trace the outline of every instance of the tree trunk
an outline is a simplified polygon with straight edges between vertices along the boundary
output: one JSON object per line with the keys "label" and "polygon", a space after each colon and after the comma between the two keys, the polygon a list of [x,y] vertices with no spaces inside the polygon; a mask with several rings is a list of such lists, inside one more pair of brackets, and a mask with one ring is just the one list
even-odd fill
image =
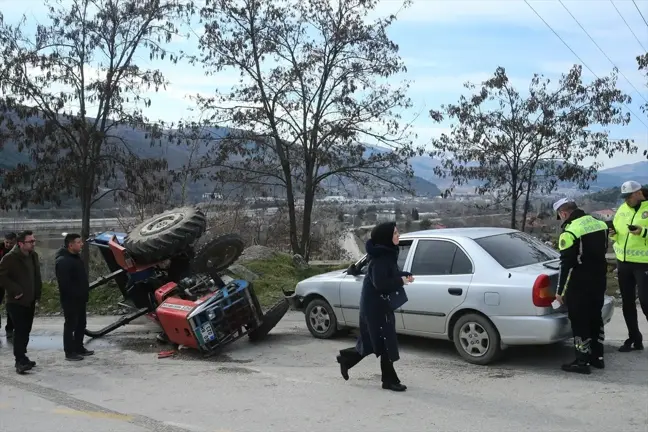
{"label": "tree trunk", "polygon": [[308,188],[307,186],[304,201],[304,210],[302,222],[302,234],[300,248],[302,252],[300,254],[308,263],[310,255],[310,241],[312,217],[312,213],[314,202],[314,198],[315,192],[313,188]]}
{"label": "tree trunk", "polygon": [[516,229],[517,225],[516,215],[517,201],[518,201],[516,197],[514,196],[512,197],[511,198],[511,211],[510,228],[512,229]]}
{"label": "tree trunk", "polygon": [[289,186],[286,187],[286,193],[288,208],[289,217],[290,237],[290,241],[292,252],[295,254],[299,254],[303,256],[303,252],[300,247],[300,243],[298,239],[297,231],[296,208],[294,194],[292,188],[292,183],[288,182]]}
{"label": "tree trunk", "polygon": [[527,190],[526,190],[524,203],[523,214],[521,225],[521,231],[524,231],[526,227],[526,222],[529,205],[529,200],[531,187],[532,183],[532,179],[529,179],[529,180],[527,184]]}
{"label": "tree trunk", "polygon": [[[92,196],[90,192],[89,194],[86,187],[83,191],[81,195],[82,215],[82,225],[80,234],[84,242],[90,235],[91,206],[92,202]],[[87,275],[89,275],[89,270],[90,252],[89,248],[86,244],[82,250],[82,259],[84,263]]]}

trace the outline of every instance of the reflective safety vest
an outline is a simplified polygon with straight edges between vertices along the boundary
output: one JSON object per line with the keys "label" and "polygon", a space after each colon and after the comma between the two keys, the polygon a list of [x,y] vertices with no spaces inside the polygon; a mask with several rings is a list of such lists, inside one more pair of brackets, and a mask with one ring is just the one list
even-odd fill
{"label": "reflective safety vest", "polygon": [[583,288],[587,285],[591,289],[591,284],[602,279],[604,288],[607,268],[605,257],[608,245],[607,227],[606,223],[584,213],[581,209],[576,209],[564,225],[563,230],[559,238],[559,247],[561,254],[561,263],[557,290],[557,294],[563,295],[569,285],[575,284]]}
{"label": "reflective safety vest", "polygon": [[[617,260],[624,262],[641,263],[648,263],[648,201],[643,201],[637,209],[631,207],[624,203],[620,206],[615,215],[613,223],[616,234],[610,237],[614,242],[613,247]],[[642,232],[638,235],[630,234],[628,225],[634,225],[642,227]]]}
{"label": "reflective safety vest", "polygon": [[[564,229],[559,238],[559,250],[562,251],[574,246],[575,243],[578,243],[579,253],[579,259],[592,253],[599,255],[603,252],[603,257],[605,253],[605,242],[599,242],[595,244],[588,245],[585,236],[600,231],[607,231],[607,225],[603,222],[589,215],[585,215],[577,218],[565,225]],[[586,246],[590,246],[590,248],[584,248],[584,242]]]}

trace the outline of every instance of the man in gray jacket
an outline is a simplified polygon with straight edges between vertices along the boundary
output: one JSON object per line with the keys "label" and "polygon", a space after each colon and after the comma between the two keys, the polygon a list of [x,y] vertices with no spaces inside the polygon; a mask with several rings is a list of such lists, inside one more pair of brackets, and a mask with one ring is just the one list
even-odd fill
{"label": "man in gray jacket", "polygon": [[[16,234],[13,232],[7,232],[4,237],[4,243],[0,245],[0,260],[7,254],[12,250],[16,243]],[[6,337],[9,341],[13,338],[14,330],[13,324],[10,316],[7,313],[7,318],[5,327]],[[3,304],[4,296],[4,289],[0,284],[0,304]]]}
{"label": "man in gray jacket", "polygon": [[36,240],[32,231],[23,231],[17,234],[17,244],[0,262],[0,286],[4,287],[8,313],[14,323],[14,346],[15,366],[17,373],[23,374],[37,364],[29,359],[26,354],[34,317],[36,303],[40,298],[42,290],[42,281],[38,254],[34,251]]}

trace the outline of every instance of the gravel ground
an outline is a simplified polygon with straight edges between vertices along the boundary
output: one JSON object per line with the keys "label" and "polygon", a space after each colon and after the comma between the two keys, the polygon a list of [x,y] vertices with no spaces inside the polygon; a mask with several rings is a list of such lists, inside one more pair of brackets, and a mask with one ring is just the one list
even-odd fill
{"label": "gravel ground", "polygon": [[[64,362],[61,350],[61,318],[39,318],[35,324],[29,355],[39,364],[30,375],[19,376],[13,372],[10,345],[0,336],[0,432],[103,431],[235,432],[323,432],[351,430],[392,431],[540,431],[645,431],[648,423],[648,352],[619,353],[615,350],[626,336],[621,311],[617,309],[613,320],[607,327],[607,369],[588,376],[568,375],[558,369],[561,362],[571,358],[572,352],[568,345],[511,349],[501,363],[486,367],[468,365],[458,357],[450,343],[401,336],[402,360],[395,364],[402,380],[410,387],[404,394],[380,390],[379,364],[376,358],[367,358],[351,371],[351,379],[345,383],[335,362],[336,351],[355,342],[352,335],[324,341],[312,338],[306,330],[302,314],[289,313],[265,342],[253,344],[244,339],[227,347],[221,355],[206,359],[186,350],[171,358],[157,359],[157,353],[165,348],[155,342],[155,328],[145,321],[125,327],[109,337],[87,343],[97,354],[79,363]],[[111,317],[91,317],[90,327],[103,326]],[[648,326],[640,312],[642,330],[648,336]]]}

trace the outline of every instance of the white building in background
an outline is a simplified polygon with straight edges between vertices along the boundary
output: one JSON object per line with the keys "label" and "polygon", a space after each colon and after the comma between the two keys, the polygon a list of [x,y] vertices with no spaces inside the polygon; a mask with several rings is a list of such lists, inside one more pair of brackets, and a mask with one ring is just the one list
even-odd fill
{"label": "white building in background", "polygon": [[335,196],[327,196],[323,198],[317,200],[318,202],[325,203],[340,203],[348,201],[347,197],[337,195]]}
{"label": "white building in background", "polygon": [[214,193],[205,193],[202,195],[202,199],[207,201],[212,200],[222,200],[223,198],[224,197],[220,194]]}

